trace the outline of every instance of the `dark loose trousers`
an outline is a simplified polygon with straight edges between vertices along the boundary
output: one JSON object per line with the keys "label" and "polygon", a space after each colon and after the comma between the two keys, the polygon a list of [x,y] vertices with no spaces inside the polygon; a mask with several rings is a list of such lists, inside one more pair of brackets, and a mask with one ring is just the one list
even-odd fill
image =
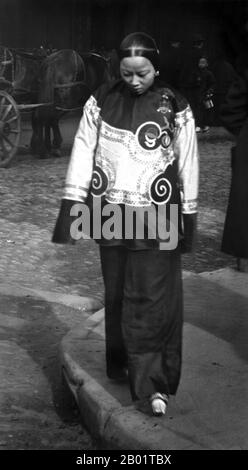
{"label": "dark loose trousers", "polygon": [[183,316],[181,266],[180,252],[179,248],[173,251],[147,250],[129,250],[123,246],[101,247],[100,251],[105,290],[105,318],[107,376],[114,377],[124,367],[128,364],[130,387],[133,400],[138,400],[147,398],[155,392],[175,394],[179,383],[181,368],[182,338],[182,328]]}

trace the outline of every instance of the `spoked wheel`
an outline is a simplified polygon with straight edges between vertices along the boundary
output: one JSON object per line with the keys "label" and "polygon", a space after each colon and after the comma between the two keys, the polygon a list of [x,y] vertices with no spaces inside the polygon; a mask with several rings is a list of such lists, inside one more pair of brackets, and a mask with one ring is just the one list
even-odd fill
{"label": "spoked wheel", "polygon": [[20,139],[21,128],[20,119],[20,114],[16,104],[13,98],[9,94],[5,92],[0,90],[0,167],[3,168],[7,167],[15,156],[17,152]]}

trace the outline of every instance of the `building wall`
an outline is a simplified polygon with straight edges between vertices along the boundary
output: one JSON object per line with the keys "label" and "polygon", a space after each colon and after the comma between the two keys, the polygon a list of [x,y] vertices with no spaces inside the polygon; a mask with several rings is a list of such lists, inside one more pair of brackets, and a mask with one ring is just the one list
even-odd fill
{"label": "building wall", "polygon": [[71,47],[73,27],[73,2],[68,0],[35,0],[0,0],[0,43],[8,47],[12,47],[31,48],[38,47],[46,42],[56,43],[57,48]]}
{"label": "building wall", "polygon": [[20,4],[14,0],[0,0],[0,44],[6,46],[7,44],[12,47],[21,40],[20,15]]}
{"label": "building wall", "polygon": [[[206,37],[210,58],[213,58],[223,46],[223,37],[221,33],[223,23],[227,23],[226,30],[227,52],[235,56],[235,36],[246,13],[247,0],[102,0],[0,0],[0,43],[10,47],[20,47],[29,48],[38,47],[42,44],[51,43],[58,49],[72,47],[81,51],[86,51],[93,47],[117,48],[124,35],[132,31],[142,30],[151,34],[155,37],[162,52],[166,47],[172,34],[177,34],[181,37],[185,47],[190,44],[192,34],[200,32]],[[230,45],[228,41],[228,28],[232,30],[229,35]]]}

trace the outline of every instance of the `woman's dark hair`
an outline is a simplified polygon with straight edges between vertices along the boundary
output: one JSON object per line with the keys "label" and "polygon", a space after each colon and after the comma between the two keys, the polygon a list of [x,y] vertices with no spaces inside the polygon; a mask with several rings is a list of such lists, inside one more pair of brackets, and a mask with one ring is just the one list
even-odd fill
{"label": "woman's dark hair", "polygon": [[141,32],[132,33],[125,37],[121,43],[119,50],[119,56],[120,60],[126,57],[141,56],[145,57],[150,60],[156,71],[159,67],[159,51],[155,41],[152,37],[145,33]]}

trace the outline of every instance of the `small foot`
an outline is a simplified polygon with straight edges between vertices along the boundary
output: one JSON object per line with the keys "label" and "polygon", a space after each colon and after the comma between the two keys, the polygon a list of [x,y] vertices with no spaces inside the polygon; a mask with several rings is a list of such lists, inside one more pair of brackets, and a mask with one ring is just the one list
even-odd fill
{"label": "small foot", "polygon": [[165,415],[169,398],[167,394],[155,393],[150,398],[153,415],[158,416],[160,416]]}

